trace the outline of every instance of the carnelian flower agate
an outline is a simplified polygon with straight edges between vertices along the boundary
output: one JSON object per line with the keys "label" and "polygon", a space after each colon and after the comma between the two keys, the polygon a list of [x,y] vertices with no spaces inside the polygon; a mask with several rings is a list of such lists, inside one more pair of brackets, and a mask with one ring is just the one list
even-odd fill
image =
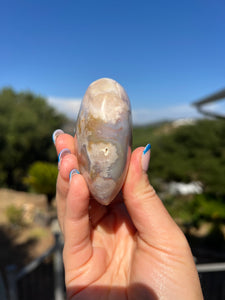
{"label": "carnelian flower agate", "polygon": [[83,98],[80,109],[76,125],[77,145],[77,154],[80,172],[84,177],[92,195],[100,204],[108,205],[116,196],[122,187],[128,168],[131,152],[132,129],[131,120],[131,108],[129,99],[125,91],[121,85],[112,79],[102,78],[92,83],[88,88]]}

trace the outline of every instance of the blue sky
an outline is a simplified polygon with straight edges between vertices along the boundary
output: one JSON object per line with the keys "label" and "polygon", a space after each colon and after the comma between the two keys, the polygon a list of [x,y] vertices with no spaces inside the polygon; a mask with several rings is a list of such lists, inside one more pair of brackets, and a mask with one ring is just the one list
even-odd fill
{"label": "blue sky", "polygon": [[[0,1],[0,88],[10,86],[17,91],[28,90],[46,97],[50,103],[70,116],[75,117],[81,100],[89,84],[96,79],[103,77],[109,77],[116,80],[124,86],[130,98],[133,110],[133,118],[135,123],[142,123],[155,121],[167,118],[169,119],[199,116],[189,103],[217,91],[225,87],[225,0],[212,1],[207,0],[143,1],[110,0],[100,1],[70,0],[64,1],[8,0]],[[222,102],[214,105],[210,109],[221,109],[225,107]]]}

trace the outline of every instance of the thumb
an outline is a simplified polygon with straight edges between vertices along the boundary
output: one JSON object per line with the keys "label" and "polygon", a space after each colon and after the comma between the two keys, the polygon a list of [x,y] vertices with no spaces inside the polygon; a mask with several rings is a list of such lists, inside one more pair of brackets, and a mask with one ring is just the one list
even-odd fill
{"label": "thumb", "polygon": [[148,243],[156,247],[169,245],[174,237],[178,235],[181,236],[182,234],[179,228],[169,214],[153,188],[150,184],[148,178],[147,171],[150,158],[151,146],[147,145],[144,149],[144,147],[137,148],[132,154],[127,176],[123,189],[123,193],[126,206],[133,222],[141,238]]}

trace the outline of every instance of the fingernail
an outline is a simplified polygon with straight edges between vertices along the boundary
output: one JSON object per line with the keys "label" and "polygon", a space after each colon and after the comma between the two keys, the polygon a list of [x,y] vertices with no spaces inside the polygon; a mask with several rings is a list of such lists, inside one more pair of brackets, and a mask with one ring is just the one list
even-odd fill
{"label": "fingernail", "polygon": [[149,144],[147,144],[142,154],[142,160],[141,160],[143,172],[144,171],[146,172],[148,169],[150,158],[150,153],[151,145]]}
{"label": "fingernail", "polygon": [[61,162],[63,158],[64,157],[69,154],[71,154],[71,151],[67,148],[65,148],[59,153],[58,158],[58,169],[60,169],[61,163]]}
{"label": "fingernail", "polygon": [[55,144],[56,138],[60,135],[64,133],[64,131],[60,129],[58,129],[54,131],[52,135],[52,139],[54,144]]}
{"label": "fingernail", "polygon": [[80,172],[76,169],[72,169],[69,175],[69,179],[71,182],[72,177],[76,174],[80,174]]}

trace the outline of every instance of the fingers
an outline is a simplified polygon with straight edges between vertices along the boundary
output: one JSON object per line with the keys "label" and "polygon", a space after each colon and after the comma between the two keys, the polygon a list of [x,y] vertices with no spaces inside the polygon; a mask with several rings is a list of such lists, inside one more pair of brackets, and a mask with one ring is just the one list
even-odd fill
{"label": "fingers", "polygon": [[62,232],[63,230],[63,220],[65,213],[65,203],[67,195],[69,188],[69,174],[72,169],[78,169],[78,164],[76,156],[74,155],[76,152],[76,138],[74,138],[70,135],[66,134],[60,129],[57,130],[52,134],[53,141],[55,145],[58,156],[58,164],[59,172],[57,180],[56,194],[57,210],[59,222]]}
{"label": "fingers", "polygon": [[65,241],[64,250],[64,262],[66,267],[70,269],[77,268],[85,263],[89,259],[92,254],[92,246],[90,236],[90,228],[88,208],[89,206],[89,191],[83,176],[79,174],[76,170],[73,170],[72,173],[69,190],[67,195],[65,212],[64,223],[64,237]]}
{"label": "fingers", "polygon": [[77,136],[73,137],[70,135],[65,133],[60,129],[59,129],[55,131],[54,132],[52,136],[53,141],[56,147],[57,154],[59,155],[59,154],[63,149],[68,148],[71,152],[72,154],[76,154],[76,137]]}
{"label": "fingers", "polygon": [[60,167],[58,176],[57,181],[56,192],[56,196],[57,210],[59,223],[61,228],[62,232],[64,232],[63,221],[65,214],[66,203],[66,199],[69,189],[69,175],[72,169],[78,169],[78,164],[76,156],[70,153],[66,150],[64,155],[61,155],[61,157],[59,163]]}
{"label": "fingers", "polygon": [[70,269],[73,270],[86,262],[92,253],[92,247],[90,237],[89,208],[89,197],[90,197],[88,188],[84,179],[79,173],[78,168],[78,163],[76,155],[76,139],[60,130],[56,130],[53,134],[53,141],[55,145],[58,156],[58,164],[59,172],[57,182],[57,191],[56,195],[58,215],[59,222],[64,235],[65,244],[64,245],[64,261],[66,269]]}
{"label": "fingers", "polygon": [[167,241],[174,240],[174,234],[180,235],[181,233],[178,227],[168,213],[163,204],[155,192],[153,188],[149,183],[148,177],[146,172],[147,170],[150,157],[150,151],[149,146],[145,148],[141,147],[136,149],[132,154],[129,168],[126,180],[123,188],[124,200],[130,215],[135,226],[138,231],[141,238],[148,243],[153,243],[157,246]]}

